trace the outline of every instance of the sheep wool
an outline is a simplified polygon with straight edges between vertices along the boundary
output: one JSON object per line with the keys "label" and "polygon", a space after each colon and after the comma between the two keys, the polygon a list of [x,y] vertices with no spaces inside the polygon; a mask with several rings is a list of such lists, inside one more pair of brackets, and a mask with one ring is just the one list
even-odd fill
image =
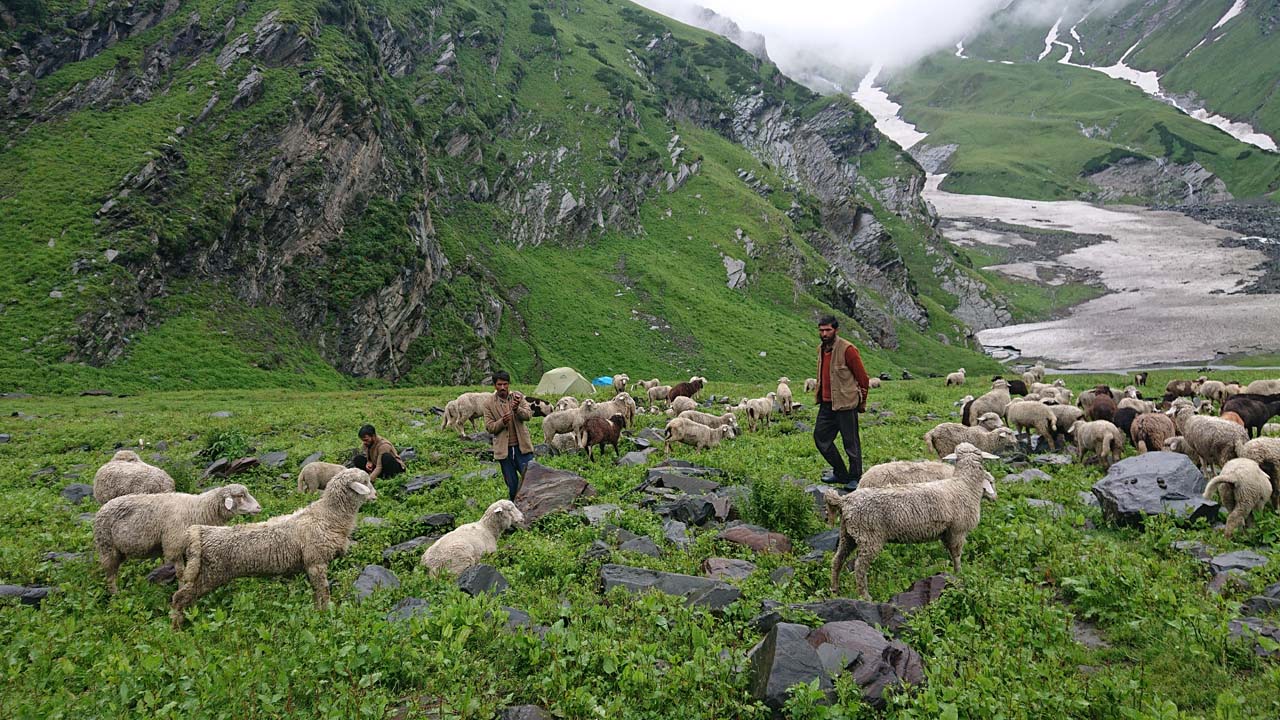
{"label": "sheep wool", "polygon": [[[931,461],[893,461],[874,466],[864,472],[858,486],[858,491],[875,488],[889,487],[948,479],[955,475],[956,467],[950,463]],[[998,498],[994,483],[994,477],[984,470],[986,477],[983,487],[984,496],[992,501]]]}
{"label": "sheep wool", "polygon": [[789,385],[790,379],[785,376],[779,379],[779,384],[776,391],[776,397],[781,406],[782,411],[784,415],[790,415],[792,411],[793,401],[793,395]]}
{"label": "sheep wool", "polygon": [[1242,526],[1247,522],[1254,510],[1265,506],[1272,495],[1272,487],[1270,479],[1254,460],[1246,458],[1235,458],[1226,462],[1221,473],[1210,480],[1203,494],[1206,499],[1212,498],[1215,493],[1220,496],[1224,507],[1229,511],[1224,534],[1228,539]]}
{"label": "sheep wool", "polygon": [[1083,463],[1086,451],[1092,450],[1106,468],[1120,459],[1124,442],[1124,435],[1110,420],[1096,420],[1092,421],[1080,420],[1071,425],[1071,433],[1076,442],[1078,451],[1078,462]]}
{"label": "sheep wool", "polygon": [[722,439],[733,436],[733,427],[726,425],[714,428],[703,425],[687,418],[677,417],[668,422],[663,433],[665,441],[665,453],[670,456],[671,444],[677,442],[692,445],[699,450],[716,447]]}
{"label": "sheep wool", "polygon": [[346,468],[341,465],[332,463],[316,461],[308,464],[300,470],[297,479],[297,491],[301,493],[317,492],[323,489],[332,478]]}
{"label": "sheep wool", "polygon": [[958,423],[942,423],[925,433],[924,438],[925,443],[935,455],[941,458],[955,451],[960,444],[968,443],[988,453],[996,453],[1017,448],[1016,432],[1006,427],[998,427],[989,431],[976,427],[967,427]]}
{"label": "sheep wool", "polygon": [[497,551],[497,539],[505,531],[514,525],[524,523],[524,516],[512,501],[503,499],[492,503],[479,520],[462,525],[447,533],[426,549],[420,561],[434,575],[445,571],[458,574],[480,562],[484,555]]}
{"label": "sheep wool", "polygon": [[1176,435],[1176,429],[1172,420],[1163,413],[1156,412],[1142,414],[1136,417],[1130,427],[1130,436],[1139,454],[1144,454],[1149,451],[1158,451],[1163,449],[1167,440]]}
{"label": "sheep wool", "polygon": [[1055,413],[1049,407],[1038,401],[1023,401],[1009,403],[1006,409],[1006,418],[1010,426],[1029,432],[1033,430],[1049,444],[1050,449],[1056,450],[1055,435],[1057,428]]}
{"label": "sheep wool", "polygon": [[997,379],[993,381],[991,390],[974,400],[969,408],[969,418],[977,418],[988,412],[994,412],[1002,416],[1011,399],[1009,384],[1005,379]]}
{"label": "sheep wool", "polygon": [[1267,437],[1253,439],[1246,442],[1243,449],[1242,457],[1255,461],[1269,477],[1272,488],[1271,503],[1274,509],[1280,512],[1280,438]]}
{"label": "sheep wool", "polygon": [[679,414],[678,417],[687,419],[712,428],[717,428],[727,426],[731,428],[731,432],[728,437],[733,437],[737,435],[739,430],[736,416],[731,412],[719,416],[695,410],[689,410]]}
{"label": "sheep wool", "polygon": [[1195,457],[1199,458],[1201,469],[1208,473],[1215,468],[1223,468],[1230,459],[1242,456],[1245,443],[1249,440],[1247,430],[1240,425],[1218,418],[1196,415],[1191,407],[1181,407],[1174,413],[1174,422]]}
{"label": "sheep wool", "polygon": [[101,504],[121,496],[140,493],[171,493],[175,487],[174,480],[162,469],[143,462],[135,452],[130,450],[119,450],[114,454],[113,458],[98,469],[95,474],[93,484],[93,496]]}

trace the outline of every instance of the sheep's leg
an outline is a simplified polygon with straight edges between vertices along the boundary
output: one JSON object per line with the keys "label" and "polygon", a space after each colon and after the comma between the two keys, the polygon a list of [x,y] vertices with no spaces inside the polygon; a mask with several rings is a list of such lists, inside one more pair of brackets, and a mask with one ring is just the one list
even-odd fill
{"label": "sheep's leg", "polygon": [[965,540],[964,536],[958,536],[950,531],[946,531],[940,539],[948,551],[952,561],[954,573],[960,573],[961,556]]}
{"label": "sheep's leg", "polygon": [[842,529],[839,535],[838,545],[833,560],[831,575],[831,592],[832,596],[838,596],[839,592],[839,578],[842,571],[850,550],[849,542],[847,534]]}
{"label": "sheep's leg", "polygon": [[125,557],[114,548],[104,553],[100,551],[100,563],[106,575],[106,582],[109,594],[115,595],[118,591],[117,579],[118,577],[118,570],[124,558]]}
{"label": "sheep's leg", "polygon": [[314,598],[316,609],[322,611],[326,609],[329,601],[329,589],[327,579],[327,564],[320,564],[307,567],[306,571],[313,590]]}
{"label": "sheep's leg", "polygon": [[199,595],[196,590],[194,583],[183,582],[179,588],[173,595],[171,599],[171,628],[176,631],[181,629],[184,621],[184,611],[198,599]]}
{"label": "sheep's leg", "polygon": [[876,557],[883,547],[883,540],[878,540],[860,544],[854,566],[858,595],[862,599],[870,601],[871,597],[868,591],[867,575],[870,567]]}

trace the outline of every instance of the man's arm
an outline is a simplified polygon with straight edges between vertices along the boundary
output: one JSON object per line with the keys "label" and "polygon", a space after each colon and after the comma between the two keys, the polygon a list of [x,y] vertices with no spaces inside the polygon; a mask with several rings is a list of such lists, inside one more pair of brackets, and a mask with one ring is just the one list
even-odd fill
{"label": "man's arm", "polygon": [[379,443],[371,448],[371,452],[376,456],[368,459],[376,465],[370,473],[370,478],[371,482],[376,480],[380,475],[382,471],[382,457],[384,453],[381,449],[384,443]]}
{"label": "man's arm", "polygon": [[853,373],[861,391],[861,402],[857,409],[860,413],[865,409],[869,388],[869,378],[864,367],[857,349],[851,344],[847,349],[845,355],[845,365],[850,368]]}
{"label": "man's arm", "polygon": [[485,405],[484,419],[486,431],[493,435],[497,435],[503,430],[506,425],[506,420],[498,414],[496,409],[497,403],[490,401]]}
{"label": "man's arm", "polygon": [[515,411],[515,417],[521,421],[527,421],[531,419],[533,415],[531,406],[527,400],[528,399],[522,398]]}

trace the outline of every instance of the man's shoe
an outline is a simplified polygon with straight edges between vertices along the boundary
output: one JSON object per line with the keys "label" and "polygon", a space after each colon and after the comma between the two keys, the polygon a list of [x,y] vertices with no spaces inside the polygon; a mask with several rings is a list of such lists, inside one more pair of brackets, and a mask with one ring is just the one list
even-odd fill
{"label": "man's shoe", "polygon": [[844,484],[844,488],[849,491],[856,491],[859,485],[859,480],[851,480]]}

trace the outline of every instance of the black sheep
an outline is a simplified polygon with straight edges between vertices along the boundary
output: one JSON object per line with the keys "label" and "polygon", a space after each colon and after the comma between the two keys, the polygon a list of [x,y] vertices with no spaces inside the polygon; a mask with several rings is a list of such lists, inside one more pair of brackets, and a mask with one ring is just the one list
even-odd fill
{"label": "black sheep", "polygon": [[1274,416],[1280,413],[1280,395],[1263,395],[1242,393],[1231,397],[1222,405],[1222,413],[1235,412],[1244,422],[1250,437],[1257,437],[1261,435],[1263,425]]}

